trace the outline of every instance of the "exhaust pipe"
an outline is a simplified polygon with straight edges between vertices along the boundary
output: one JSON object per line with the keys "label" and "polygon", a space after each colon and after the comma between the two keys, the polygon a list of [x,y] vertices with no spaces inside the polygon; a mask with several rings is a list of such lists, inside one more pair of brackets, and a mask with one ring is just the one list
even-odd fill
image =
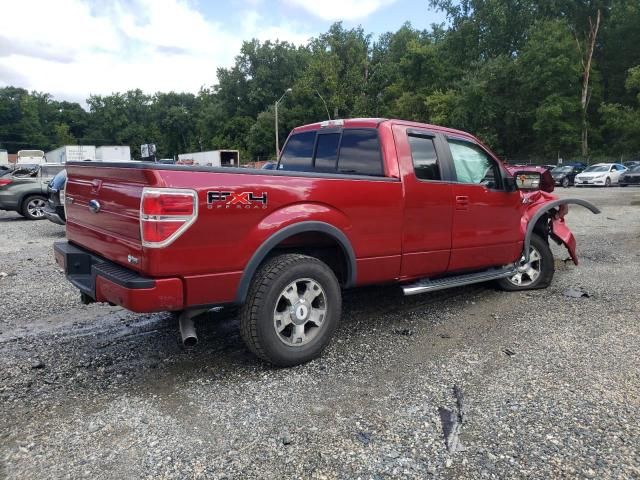
{"label": "exhaust pipe", "polygon": [[198,339],[193,320],[194,317],[204,312],[200,310],[186,310],[180,313],[179,318],[179,326],[182,340],[184,347],[193,347],[197,345]]}

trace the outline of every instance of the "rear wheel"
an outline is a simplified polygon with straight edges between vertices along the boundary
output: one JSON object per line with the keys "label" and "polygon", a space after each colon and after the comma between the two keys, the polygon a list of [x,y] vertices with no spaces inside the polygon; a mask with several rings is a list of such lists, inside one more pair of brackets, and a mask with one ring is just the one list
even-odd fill
{"label": "rear wheel", "polygon": [[285,254],[274,257],[266,262],[255,275],[240,316],[242,337],[250,350],[259,357],[277,366],[291,366],[307,362],[319,356],[330,341],[338,325],[341,312],[341,293],[339,284],[332,270],[324,263],[316,258],[298,254]]}
{"label": "rear wheel", "polygon": [[605,187],[611,187],[611,180],[610,178],[606,178],[605,183]]}
{"label": "rear wheel", "polygon": [[23,202],[21,212],[24,217],[31,220],[39,220],[44,219],[44,211],[46,204],[46,197],[36,195],[27,197]]}
{"label": "rear wheel", "polygon": [[553,255],[546,240],[537,234],[533,234],[531,240],[529,250],[529,261],[525,263],[524,254],[519,261],[517,267],[517,273],[509,277],[498,280],[498,285],[503,289],[509,291],[540,289],[548,287],[552,280],[555,271]]}

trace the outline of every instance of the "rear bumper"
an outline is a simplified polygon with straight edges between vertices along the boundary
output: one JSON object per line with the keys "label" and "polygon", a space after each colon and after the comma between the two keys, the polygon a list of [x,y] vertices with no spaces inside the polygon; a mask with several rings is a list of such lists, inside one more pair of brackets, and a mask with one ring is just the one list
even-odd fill
{"label": "rear bumper", "polygon": [[63,269],[68,280],[90,300],[101,302],[107,302],[121,306],[131,311],[143,313],[165,311],[175,311],[184,309],[184,292],[183,283],[180,278],[170,278],[154,279],[141,276],[137,272],[130,270],[65,241],[54,243],[54,249],[56,261]]}

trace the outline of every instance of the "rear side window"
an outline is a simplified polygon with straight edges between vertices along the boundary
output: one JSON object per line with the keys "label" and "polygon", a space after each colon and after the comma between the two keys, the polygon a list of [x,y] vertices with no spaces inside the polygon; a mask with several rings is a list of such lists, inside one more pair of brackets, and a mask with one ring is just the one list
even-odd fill
{"label": "rear side window", "polygon": [[338,157],[338,148],[340,140],[340,133],[332,133],[330,134],[322,134],[318,135],[315,160],[315,170],[321,172],[336,172],[336,165]]}
{"label": "rear side window", "polygon": [[313,169],[312,164],[312,159],[316,133],[315,131],[309,131],[292,135],[287,142],[280,159],[279,169],[298,171],[310,171]]}
{"label": "rear side window", "polygon": [[382,176],[383,174],[382,160],[377,132],[375,129],[345,129],[342,135],[342,139],[339,152],[338,169],[339,173],[363,175]]}
{"label": "rear side window", "polygon": [[428,136],[410,135],[408,136],[412,156],[414,169],[416,177],[421,180],[441,180],[441,175],[433,138]]}

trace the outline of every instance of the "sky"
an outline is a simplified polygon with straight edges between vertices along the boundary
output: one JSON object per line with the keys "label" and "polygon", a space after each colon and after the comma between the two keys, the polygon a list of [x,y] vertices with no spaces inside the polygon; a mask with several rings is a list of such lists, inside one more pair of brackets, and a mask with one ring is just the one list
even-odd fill
{"label": "sky", "polygon": [[0,86],[15,86],[52,94],[57,99],[83,103],[90,94],[108,94],[139,88],[148,93],[175,91],[196,93],[201,87],[215,85],[217,67],[230,67],[244,40],[256,38],[262,41],[278,39],[300,44],[327,31],[333,22],[342,20],[346,28],[362,26],[367,33],[378,35],[387,31],[396,31],[406,20],[420,30],[444,21],[444,15],[430,8],[427,0],[228,0],[224,1],[186,0],[0,0]]}

